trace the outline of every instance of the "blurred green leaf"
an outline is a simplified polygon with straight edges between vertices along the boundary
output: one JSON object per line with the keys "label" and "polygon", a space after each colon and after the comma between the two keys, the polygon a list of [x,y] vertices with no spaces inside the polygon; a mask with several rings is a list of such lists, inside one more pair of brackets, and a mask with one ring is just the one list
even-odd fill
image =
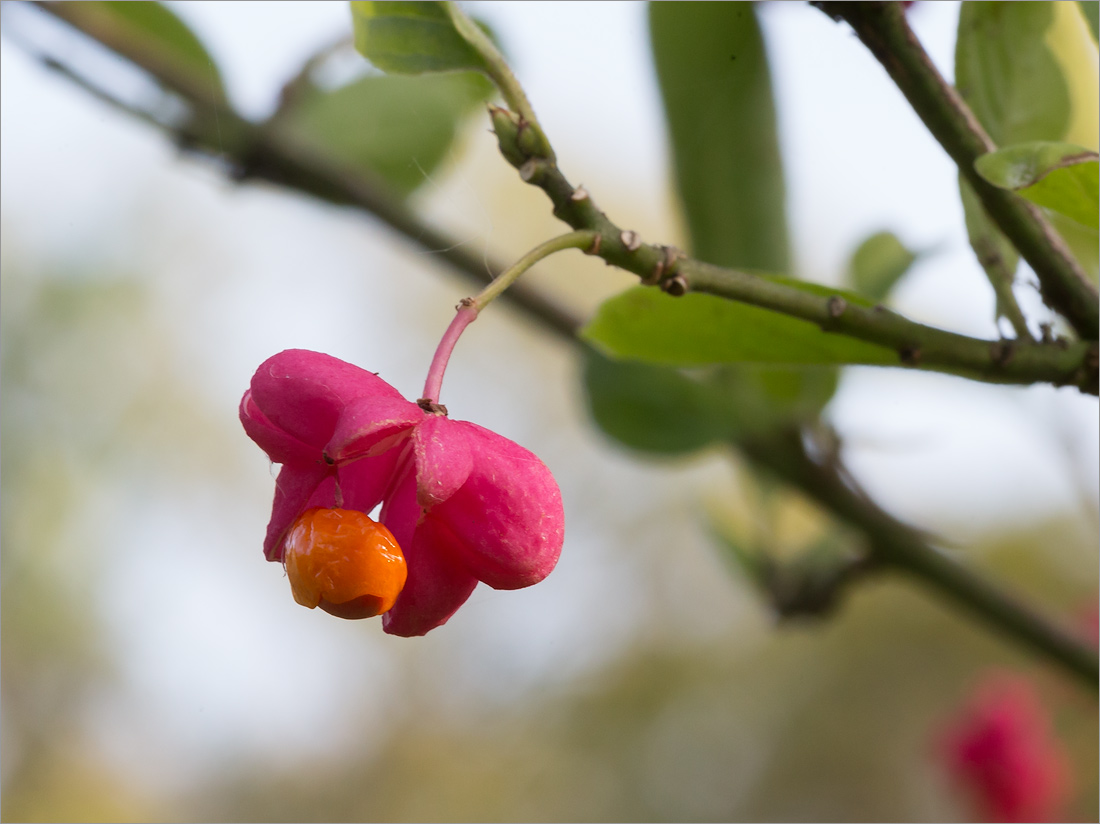
{"label": "blurred green leaf", "polygon": [[596,423],[607,435],[630,448],[649,453],[669,455],[692,453],[707,446],[782,426],[798,425],[813,419],[836,391],[837,370],[828,368],[805,369],[746,365],[715,367],[701,374],[686,374],[673,367],[633,361],[611,359],[592,349],[586,350],[584,378],[589,409]]}
{"label": "blurred green leaf", "polygon": [[995,258],[996,264],[1005,277],[1011,279],[1014,275],[1018,265],[1019,255],[1015,248],[988,216],[977,194],[966,180],[960,174],[959,179],[960,193],[969,240],[979,260],[985,268],[989,268],[991,257]]}
{"label": "blurred green leaf", "polygon": [[391,75],[371,75],[327,92],[310,86],[279,114],[280,129],[349,165],[380,175],[402,193],[407,194],[424,182],[446,156],[451,147],[462,119],[492,94],[492,85],[485,77],[468,73],[414,77]]}
{"label": "blurred green leaf", "polygon": [[165,74],[186,81],[189,86],[201,90],[219,102],[226,102],[226,95],[223,82],[214,60],[201,41],[177,15],[160,2],[127,2],[123,0],[89,0],[85,2],[67,4],[66,16],[79,22],[82,28],[94,33],[110,29],[115,39],[121,37],[140,45],[138,64],[149,67],[167,67]]}
{"label": "blurred green leaf", "polygon": [[669,455],[697,451],[723,436],[722,412],[715,402],[714,393],[705,385],[669,367],[634,362],[616,361],[588,348],[585,355],[584,378],[589,409],[595,421],[606,434],[628,447],[642,451]]}
{"label": "blurred green leaf", "polygon": [[1035,203],[1061,213],[1094,230],[1098,229],[1098,190],[1100,186],[1100,165],[1097,153],[1071,144],[1039,141],[1007,147],[980,157],[975,163],[975,168],[984,179],[998,187],[1015,191]]}
{"label": "blurred green leaf", "polygon": [[733,534],[733,531],[715,522],[711,522],[711,535],[722,550],[722,556],[732,563],[731,565],[763,593],[767,593],[775,570],[775,564],[765,549],[739,536]]}
{"label": "blurred green leaf", "polygon": [[[649,12],[650,37],[673,151],[676,182],[686,218],[692,255],[715,264],[780,272],[790,269],[784,179],[766,49],[752,3],[650,3]],[[823,335],[814,326],[764,310],[704,295],[688,295],[688,302],[675,307],[655,290],[632,290],[604,304],[585,334],[614,355],[679,365],[732,364],[710,372],[704,380],[722,414],[724,430],[731,436],[812,419],[836,391],[836,370],[762,367],[754,364],[829,363],[839,362],[813,348]],[[647,347],[642,339],[652,333],[655,347]]]}
{"label": "blurred green leaf", "polygon": [[759,366],[752,364],[719,367],[709,379],[712,385],[721,385],[726,405],[731,411],[732,426],[728,426],[734,437],[777,428],[784,428],[808,423],[817,417],[836,391],[839,376],[836,368],[818,367]]}
{"label": "blurred green leaf", "polygon": [[[796,365],[863,364],[898,365],[899,357],[893,350],[838,334],[827,333],[813,323],[745,304],[695,292],[676,299],[655,289],[635,287],[602,303],[592,321],[582,330],[582,337],[614,356],[679,366],[693,366],[723,363],[747,363]],[[797,281],[783,281],[816,294],[842,295],[854,305],[872,305],[865,297]]]}
{"label": "blurred green leaf", "polygon": [[[1081,6],[1086,15],[1076,14],[1076,5],[1039,2],[963,2],[956,46],[956,86],[996,145],[1005,146],[1034,141],[1063,141],[1096,148],[1096,78],[1095,47],[1081,31],[1087,27],[1088,3]],[[1009,267],[1009,275],[1014,274],[1018,258],[978,205],[978,199],[961,193],[970,237],[980,262],[991,249],[1001,250],[995,256]],[[1094,281],[1098,276],[1095,236],[1059,219],[1054,220],[1076,257]]]}
{"label": "blurred green leaf", "polygon": [[369,0],[352,0],[351,5],[356,49],[382,71],[400,74],[415,74],[464,70],[484,71],[484,60],[455,28],[443,2],[373,2]]}
{"label": "blurred green leaf", "polygon": [[972,2],[968,0],[961,8],[956,49],[956,86],[995,143],[1000,146],[1037,140],[1057,140],[1063,137],[1072,117],[1070,92],[1058,62],[1045,38],[1054,21],[1054,4],[1043,2]]}
{"label": "blurred green leaf", "polygon": [[1008,317],[1010,310],[1004,304],[1000,295],[1005,294],[1007,299],[1012,297],[1011,289],[1019,263],[1019,255],[1014,246],[989,217],[976,192],[961,174],[958,178],[966,228],[969,241],[979,263],[985,271],[998,296],[995,311],[995,318]]}
{"label": "blurred green leaf", "polygon": [[877,301],[883,300],[916,260],[917,255],[908,249],[891,231],[880,231],[866,238],[854,252],[848,266],[848,281],[860,292]]}
{"label": "blurred green leaf", "polygon": [[1100,245],[1097,241],[1098,234],[1096,229],[1088,228],[1074,220],[1057,213],[1051,212],[1049,216],[1051,224],[1066,243],[1083,268],[1087,276],[1095,283],[1100,279]]}
{"label": "blurred green leaf", "polygon": [[1100,33],[1097,32],[1100,27],[1100,1],[1096,0],[1079,0],[1078,4],[1081,9],[1084,16],[1088,23],[1089,30],[1095,44],[1100,39]]}
{"label": "blurred green leaf", "polygon": [[[968,0],[962,4],[957,36],[955,60],[956,87],[996,145],[1043,139],[1056,139],[1062,136],[1070,121],[1070,95],[1056,60],[1042,36],[1053,21],[1053,12],[1046,2],[976,2]],[[961,195],[970,243],[990,278],[1013,279],[1018,265],[1018,253],[987,215],[978,198],[960,177]],[[992,254],[1000,268],[992,271],[987,267]]]}
{"label": "blurred green leaf", "polygon": [[677,188],[685,211],[693,255],[714,264],[755,268],[781,273],[788,272],[788,244],[784,199],[784,178],[776,131],[776,120],[766,53],[752,4],[742,3],[649,3],[649,25],[653,53],[671,139]]}

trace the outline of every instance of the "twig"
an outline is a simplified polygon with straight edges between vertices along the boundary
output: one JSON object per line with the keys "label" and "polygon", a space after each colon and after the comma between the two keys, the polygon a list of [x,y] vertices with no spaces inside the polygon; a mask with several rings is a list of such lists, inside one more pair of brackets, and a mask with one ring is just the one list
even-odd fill
{"label": "twig", "polygon": [[969,238],[973,250],[995,293],[997,316],[1007,318],[1015,331],[1017,340],[1026,341],[1034,340],[1013,290],[1018,253],[990,219],[976,194],[964,178],[960,176],[959,182]]}
{"label": "twig", "polygon": [[800,432],[782,431],[740,441],[736,444],[751,460],[807,494],[866,535],[869,541],[871,557],[880,567],[892,567],[908,572],[994,628],[1071,671],[1083,681],[1097,689],[1100,670],[1096,652],[1077,637],[1054,624],[1005,592],[929,545],[918,532],[889,515],[870,499],[844,484],[842,472],[835,465],[816,462],[808,456]]}
{"label": "twig", "polygon": [[657,285],[669,293],[681,295],[688,291],[705,292],[789,315],[814,323],[827,332],[842,334],[889,348],[898,354],[898,365],[961,375],[972,379],[998,383],[1071,385],[1088,394],[1098,394],[1097,343],[1089,342],[990,341],[968,337],[914,322],[882,306],[860,307],[838,295],[822,295],[793,287],[776,279],[712,265],[690,258],[671,247],[643,243],[634,231],[624,231],[601,212],[583,188],[574,188],[551,158],[536,156],[524,142],[526,123],[516,114],[495,107],[491,113],[503,156],[518,169],[523,180],[544,190],[554,205],[554,214],[573,228],[596,231],[600,239],[590,252],[619,267],[640,275],[644,284]]}
{"label": "twig", "polygon": [[815,4],[835,19],[844,19],[881,63],[928,128],[959,167],[961,173],[976,192],[989,215],[1036,272],[1044,302],[1067,318],[1081,337],[1095,342],[1100,331],[1100,304],[1097,293],[1069,249],[1038,208],[1017,195],[991,185],[975,172],[974,161],[980,156],[997,148],[956,91],[943,79],[910,28],[899,2],[820,2]]}
{"label": "twig", "polygon": [[[100,99],[169,133],[181,148],[226,160],[231,174],[236,180],[260,179],[288,187],[338,205],[350,205],[371,214],[409,240],[476,283],[488,283],[506,269],[503,264],[471,253],[459,240],[445,234],[416,215],[382,179],[375,179],[361,170],[341,165],[309,148],[290,141],[278,130],[251,123],[209,91],[172,76],[173,66],[166,61],[145,60],[146,50],[139,44],[120,37],[83,29],[79,15],[65,16],[72,10],[69,3],[27,5],[53,14],[86,35],[98,40],[121,56],[148,70],[159,84],[181,96],[193,115],[182,123],[166,123],[118,98],[53,55],[36,55],[47,67],[58,70]],[[501,297],[539,319],[544,327],[572,340],[581,322],[574,312],[529,283],[518,283]]]}

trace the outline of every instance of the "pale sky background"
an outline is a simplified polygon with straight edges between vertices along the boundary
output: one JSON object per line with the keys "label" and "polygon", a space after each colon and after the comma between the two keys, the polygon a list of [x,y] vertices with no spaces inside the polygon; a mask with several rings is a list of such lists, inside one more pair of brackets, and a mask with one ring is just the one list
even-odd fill
{"label": "pale sky background", "polygon": [[[361,623],[336,621],[294,607],[277,565],[263,564],[259,548],[273,488],[265,459],[240,433],[232,458],[233,492],[147,485],[139,476],[103,494],[101,521],[138,500],[141,514],[116,530],[122,547],[111,559],[102,601],[125,668],[125,690],[104,696],[91,730],[111,756],[169,785],[210,764],[210,748],[270,760],[289,747],[327,751],[365,726],[378,725],[411,672],[454,679],[441,701],[504,701],[579,674],[656,622],[649,580],[670,558],[657,547],[631,556],[610,548],[637,528],[636,513],[671,501],[673,513],[661,527],[693,560],[675,562],[665,594],[690,632],[705,634],[736,620],[762,632],[755,602],[720,573],[703,532],[699,489],[730,482],[722,460],[700,460],[670,467],[632,460],[585,425],[573,362],[557,346],[503,312],[479,322],[459,345],[443,391],[452,412],[496,429],[542,455],[561,481],[569,525],[563,563],[545,584],[520,593],[479,591],[449,626],[412,645]],[[5,38],[0,56],[3,243],[25,260],[151,272],[158,316],[181,344],[207,403],[235,425],[236,404],[257,364],[290,345],[320,349],[376,370],[409,396],[418,391],[434,346],[464,289],[429,258],[365,220],[254,187],[236,187],[194,159],[182,159],[162,136],[105,108],[63,79],[44,71]],[[805,278],[836,282],[854,245],[876,229],[893,229],[914,249],[933,249],[895,296],[896,307],[913,318],[970,334],[994,336],[992,295],[965,241],[954,168],[852,33],[804,4],[773,4],[763,14],[777,93],[797,265]],[[960,541],[991,524],[1022,523],[1098,496],[1097,401],[1067,389],[1004,390],[948,377],[866,369],[850,370],[828,414],[848,441],[850,466],[889,510]],[[664,137],[641,3],[477,3],[469,6],[497,30],[568,174],[603,203],[634,204],[632,218],[674,240]],[[349,29],[345,3],[198,3],[171,4],[193,26],[218,61],[232,98],[250,117],[268,114],[283,81],[315,50]],[[493,141],[479,123],[465,137],[470,159],[439,171],[421,196],[426,212],[477,247],[522,252],[485,183]],[[957,3],[920,3],[910,19],[938,65],[950,77]],[[288,713],[288,695],[312,697]],[[492,185],[515,174],[501,162]],[[352,706],[364,723],[344,723]],[[1023,287],[1025,305],[1040,305]]]}

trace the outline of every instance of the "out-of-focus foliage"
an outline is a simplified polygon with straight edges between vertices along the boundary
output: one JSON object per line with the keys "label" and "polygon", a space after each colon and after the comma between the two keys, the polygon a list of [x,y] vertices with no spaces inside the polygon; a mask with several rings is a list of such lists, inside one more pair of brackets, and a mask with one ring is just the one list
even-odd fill
{"label": "out-of-focus foliage", "polygon": [[745,365],[706,369],[690,374],[660,364],[612,360],[593,350],[586,351],[584,382],[590,413],[601,430],[615,440],[635,450],[665,455],[694,452],[710,445],[773,431],[778,427],[795,426],[813,420],[836,391],[836,372],[828,369],[806,370]]}
{"label": "out-of-focus foliage", "polygon": [[66,14],[74,15],[89,30],[107,33],[108,42],[120,39],[140,43],[141,64],[152,67],[166,66],[170,75],[216,100],[225,102],[226,94],[221,75],[211,55],[201,41],[181,19],[161,2],[127,2],[123,0],[89,0],[67,9]]}
{"label": "out-of-focus foliage", "polygon": [[675,369],[647,363],[612,360],[589,348],[585,353],[585,382],[590,413],[602,431],[617,441],[636,450],[661,454],[693,453],[724,437],[728,431],[725,400],[706,382],[696,380]]}
{"label": "out-of-focus foliage", "polygon": [[[1066,142],[1096,151],[1100,142],[1100,79],[1097,72],[1097,46],[1078,3],[998,2],[963,2],[956,48],[956,86],[998,148],[1006,148],[1021,143],[1037,141]],[[1057,214],[1052,220],[1088,274],[1096,281],[1100,264],[1095,232]],[[980,260],[989,244],[988,236],[999,232],[990,225],[976,200],[965,191],[967,184],[961,183],[968,228]],[[1001,257],[1014,273],[1017,259],[1001,240]]]}
{"label": "out-of-focus foliage", "polygon": [[436,76],[413,77],[370,75],[331,90],[320,89],[308,82],[280,111],[277,117],[278,128],[334,160],[379,176],[403,194],[408,194],[429,178],[448,155],[463,120],[491,95],[492,87],[486,78],[472,73],[459,73]]}
{"label": "out-of-focus foliage", "polygon": [[877,301],[883,301],[916,260],[918,256],[906,247],[893,232],[881,231],[868,236],[854,251],[848,264],[848,280],[856,290]]}
{"label": "out-of-focus foliage", "polygon": [[1093,41],[1097,43],[1098,37],[1098,24],[1100,24],[1100,0],[1079,0],[1078,3],[1088,23],[1089,28]]}
{"label": "out-of-focus foliage", "polygon": [[[683,210],[693,255],[715,264],[785,273],[789,267],[785,190],[768,61],[754,8],[741,4],[657,3],[649,5],[650,37],[673,153],[676,188]],[[729,365],[689,379],[687,385],[704,388],[681,396],[686,404],[697,405],[697,391],[707,394],[707,417],[719,423],[698,435],[704,442],[712,430],[730,437],[812,421],[836,389],[836,372],[830,368],[792,369],[792,365],[846,363],[897,363],[897,353],[823,331],[815,325],[751,306],[695,293],[676,299],[652,289],[636,287],[605,302],[582,334],[609,355],[671,366]],[[598,372],[588,369],[585,386],[598,422],[608,434],[636,448],[639,442],[613,423],[643,419],[651,434],[662,426],[684,425],[675,415],[646,415],[630,403],[652,395],[647,370],[623,363],[621,375],[613,382],[608,373],[616,364],[605,361]],[[822,288],[784,278],[783,283],[822,295]],[[787,368],[772,371],[758,364],[784,364]],[[864,298],[845,295],[858,304]],[[666,397],[664,408],[676,401]]]}
{"label": "out-of-focus foliage", "polygon": [[677,191],[684,209],[692,255],[711,263],[788,274],[789,261],[783,166],[780,156],[770,73],[763,39],[752,5],[716,3],[650,3],[649,8],[650,38],[673,151],[673,162]]}
{"label": "out-of-focus foliage", "polygon": [[97,589],[117,549],[97,518],[127,518],[132,511],[111,498],[108,491],[122,477],[147,471],[144,455],[157,454],[156,466],[210,485],[218,481],[208,475],[219,440],[205,410],[197,406],[150,309],[145,290],[135,278],[86,272],[35,272],[6,252],[0,302],[0,370],[3,376],[0,410],[4,437],[0,445],[3,555],[2,662],[4,749],[3,820],[138,820],[155,815],[156,805],[94,756],[87,733],[89,708],[99,693],[113,689],[116,677],[111,649],[106,648]]}
{"label": "out-of-focus foliage", "polygon": [[463,70],[484,71],[484,60],[453,26],[450,16],[442,2],[375,2],[371,0],[354,0],[351,4],[356,48],[377,67],[385,71],[403,74]]}
{"label": "out-of-focus foliage", "polygon": [[1039,2],[965,2],[962,8],[956,54],[956,86],[994,142],[1000,147],[1027,141],[1058,139],[1066,135],[1072,116],[1072,98],[1057,57],[1044,37],[1059,15],[1054,4]]}
{"label": "out-of-focus foliage", "polygon": [[356,2],[351,4],[355,47],[379,69],[395,74],[372,73],[333,88],[323,88],[314,81],[315,71],[341,48],[326,49],[307,62],[301,74],[286,86],[282,103],[268,125],[305,144],[324,157],[381,179],[405,196],[427,180],[450,153],[463,121],[494,93],[493,84],[478,70],[483,66],[479,57],[454,29],[442,3]]}

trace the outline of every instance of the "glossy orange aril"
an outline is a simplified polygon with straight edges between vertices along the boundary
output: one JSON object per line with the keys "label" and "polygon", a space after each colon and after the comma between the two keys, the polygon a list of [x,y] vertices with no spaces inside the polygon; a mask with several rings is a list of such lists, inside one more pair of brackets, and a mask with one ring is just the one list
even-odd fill
{"label": "glossy orange aril", "polygon": [[382,614],[393,606],[406,581],[407,567],[401,548],[388,529],[360,511],[314,508],[303,513],[292,526],[286,542],[285,567],[294,598],[298,603],[310,608],[320,607],[331,614],[348,619],[366,618]]}

